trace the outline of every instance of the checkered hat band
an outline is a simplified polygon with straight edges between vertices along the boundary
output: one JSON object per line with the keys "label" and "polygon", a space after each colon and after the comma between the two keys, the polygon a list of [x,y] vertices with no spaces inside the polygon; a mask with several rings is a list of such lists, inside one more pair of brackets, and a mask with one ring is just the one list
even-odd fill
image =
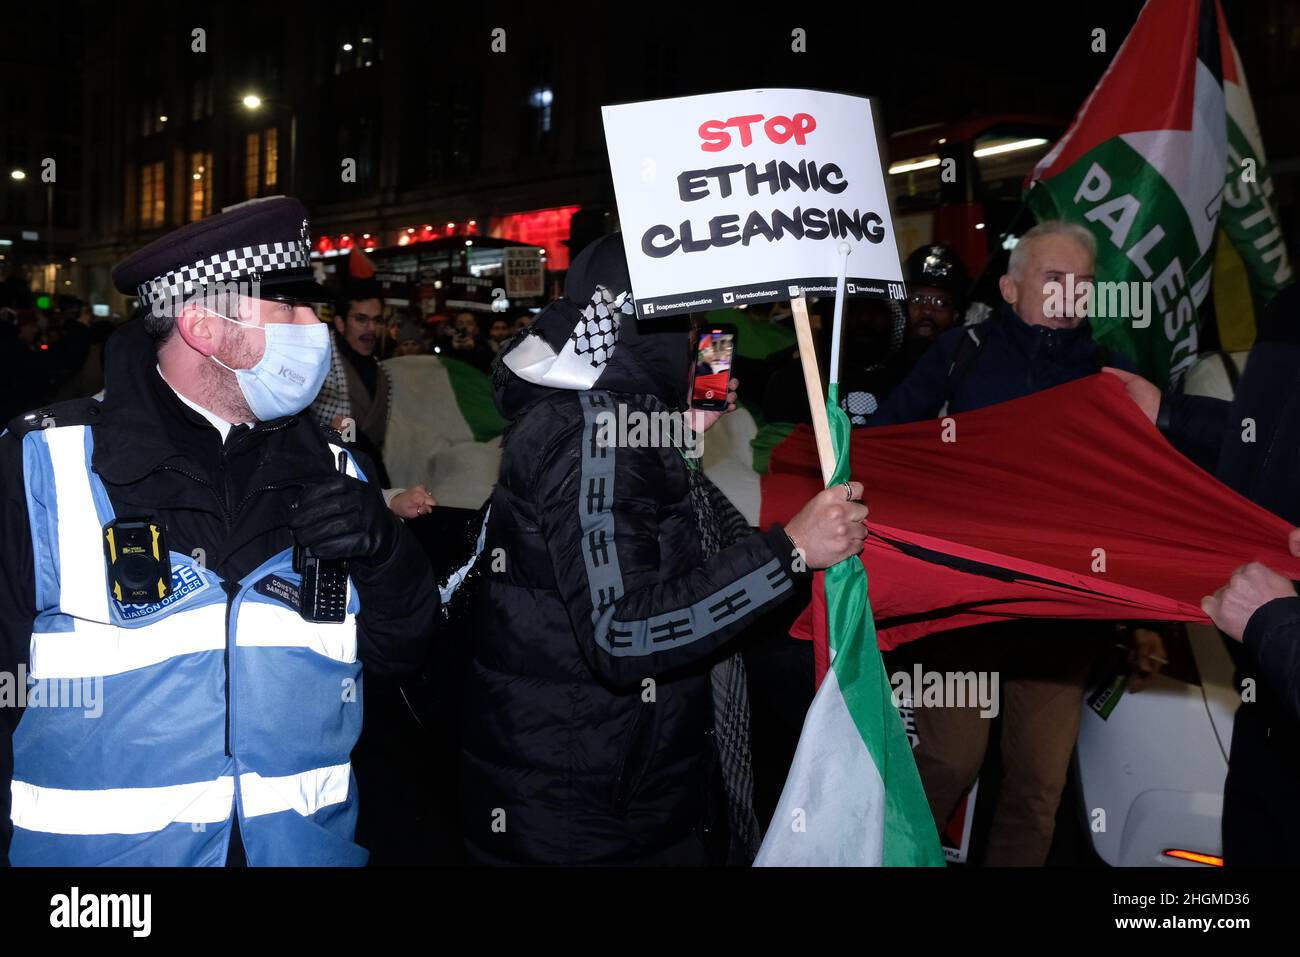
{"label": "checkered hat band", "polygon": [[310,268],[310,254],[307,242],[300,240],[242,247],[215,254],[199,262],[167,273],[138,286],[140,299],[160,301],[188,295],[204,285],[241,280],[259,281],[272,275],[294,270]]}

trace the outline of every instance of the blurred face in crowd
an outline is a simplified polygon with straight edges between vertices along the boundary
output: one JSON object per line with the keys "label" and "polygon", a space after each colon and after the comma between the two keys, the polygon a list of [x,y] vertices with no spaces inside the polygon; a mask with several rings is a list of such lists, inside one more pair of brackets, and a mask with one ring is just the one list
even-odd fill
{"label": "blurred face in crowd", "polygon": [[516,318],[513,328],[513,332],[517,332],[530,326],[532,321],[532,316],[526,313]]}
{"label": "blurred face in crowd", "polygon": [[878,359],[887,352],[891,338],[892,316],[887,306],[879,300],[862,298],[850,298],[845,302],[844,319],[844,358],[851,363],[869,363]]}
{"label": "blurred face in crowd", "polygon": [[461,312],[456,316],[455,323],[456,333],[458,337],[464,337],[477,338],[478,332],[478,326],[477,321],[471,312]]}
{"label": "blurred face in crowd", "polygon": [[498,318],[493,321],[490,330],[490,338],[495,342],[502,342],[511,336],[511,327],[507,320]]}
{"label": "blurred face in crowd", "polygon": [[945,290],[932,286],[909,284],[907,306],[908,329],[910,336],[932,340],[955,325],[958,319],[958,312],[955,297]]}
{"label": "blurred face in crowd", "polygon": [[398,356],[420,355],[425,353],[424,343],[419,339],[403,339],[398,342],[395,351]]}
{"label": "blurred face in crowd", "polygon": [[378,343],[380,329],[383,325],[382,304],[378,298],[350,301],[346,317],[335,317],[335,328],[349,346],[362,355],[372,355]]}
{"label": "blurred face in crowd", "polygon": [[1053,328],[1074,328],[1083,320],[1083,310],[1079,307],[1055,310],[1067,314],[1048,316],[1046,304],[1053,295],[1052,284],[1058,284],[1062,290],[1068,290],[1068,277],[1072,275],[1077,300],[1083,289],[1093,283],[1095,267],[1093,259],[1089,252],[1073,238],[1062,234],[1047,234],[1031,240],[1021,267],[1022,275],[1005,274],[999,279],[999,287],[1003,297],[1014,309],[1025,323]]}

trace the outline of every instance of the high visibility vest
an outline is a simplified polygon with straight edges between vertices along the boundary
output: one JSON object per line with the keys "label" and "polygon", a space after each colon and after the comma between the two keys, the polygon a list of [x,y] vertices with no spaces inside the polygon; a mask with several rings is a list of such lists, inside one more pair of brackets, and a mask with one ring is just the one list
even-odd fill
{"label": "high visibility vest", "polygon": [[171,593],[152,605],[122,605],[111,597],[103,544],[104,526],[115,517],[107,493],[90,466],[94,431],[85,425],[47,428],[24,436],[25,487],[34,548],[36,615],[32,630],[25,711],[14,734],[10,858],[13,865],[223,865],[236,814],[249,865],[364,865],[368,853],[353,842],[357,805],[350,755],[362,726],[361,669],[357,656],[356,617],[361,605],[350,579],[346,619],[341,624],[303,621],[296,608],[300,580],[287,548],[238,581],[224,582],[196,557],[171,551]]}

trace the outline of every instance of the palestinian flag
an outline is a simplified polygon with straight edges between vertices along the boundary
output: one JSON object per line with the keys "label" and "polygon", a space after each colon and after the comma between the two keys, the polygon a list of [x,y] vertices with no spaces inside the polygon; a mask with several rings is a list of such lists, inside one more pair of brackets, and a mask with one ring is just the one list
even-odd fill
{"label": "palestinian flag", "polygon": [[[936,829],[879,651],[863,563],[851,557],[816,575],[812,616],[815,642],[829,650],[829,666],[807,715],[789,775],[755,864],[759,866],[941,866],[944,860]],[[849,479],[849,422],[838,402],[838,386],[831,384],[827,409],[837,462],[832,486]]]}
{"label": "palestinian flag", "polygon": [[495,407],[490,376],[466,362],[429,355],[396,357],[382,363],[390,384],[390,414],[385,437],[384,462],[395,488],[424,483],[442,506],[476,509],[487,499],[499,471],[500,436],[507,425]]}
{"label": "palestinian flag", "polygon": [[1223,60],[1231,45],[1217,0],[1148,0],[1129,36],[1062,138],[1032,171],[1027,201],[1038,219],[1065,219],[1087,226],[1098,239],[1097,282],[1150,284],[1150,313],[1139,320],[1117,294],[1094,296],[1094,329],[1099,340],[1133,357],[1143,373],[1162,386],[1174,381],[1192,365],[1198,351],[1199,311],[1209,292],[1215,240],[1223,198],[1228,142]]}
{"label": "palestinian flag", "polygon": [[1224,51],[1223,74],[1227,119],[1227,171],[1212,289],[1221,347],[1228,352],[1248,350],[1254,341],[1256,317],[1275,294],[1292,280],[1293,274],[1280,225],[1273,184],[1240,56],[1226,31],[1220,36]]}

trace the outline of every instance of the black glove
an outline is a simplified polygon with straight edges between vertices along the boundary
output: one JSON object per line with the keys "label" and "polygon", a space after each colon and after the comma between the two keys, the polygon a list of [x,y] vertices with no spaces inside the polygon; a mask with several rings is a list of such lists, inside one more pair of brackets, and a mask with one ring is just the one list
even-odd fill
{"label": "black glove", "polygon": [[289,524],[296,541],[323,559],[345,558],[381,564],[391,557],[398,544],[400,529],[397,518],[386,507],[380,494],[366,483],[349,476],[339,474],[319,483],[307,486],[294,508]]}

